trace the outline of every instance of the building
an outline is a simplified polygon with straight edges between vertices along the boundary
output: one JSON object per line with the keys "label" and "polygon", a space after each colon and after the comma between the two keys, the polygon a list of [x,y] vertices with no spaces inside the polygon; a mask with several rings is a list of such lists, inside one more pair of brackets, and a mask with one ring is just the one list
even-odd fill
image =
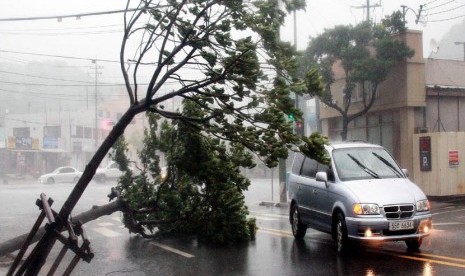
{"label": "building", "polygon": [[426,97],[427,107],[425,116],[426,120],[425,129],[422,129],[423,132],[460,132],[465,131],[465,66],[465,61],[434,59],[428,58],[425,63],[426,69]]}
{"label": "building", "polygon": [[[414,133],[425,126],[426,95],[425,78],[425,62],[423,57],[422,40],[422,32],[409,30],[405,33],[399,34],[397,38],[407,43],[409,47],[415,50],[415,55],[396,66],[386,80],[380,84],[375,103],[366,115],[358,118],[350,123],[348,131],[348,140],[363,140],[382,145],[387,148],[404,167],[410,170],[413,168],[412,153],[413,144],[412,139]],[[341,140],[340,133],[342,129],[342,122],[339,112],[320,103],[320,117],[322,128],[322,133],[326,135],[332,140]],[[344,83],[343,75],[335,69],[335,77],[336,81],[333,85],[332,91],[342,91],[339,95],[334,96],[335,101],[342,101],[342,94]],[[361,92],[353,93],[351,112],[354,113],[362,109]]]}
{"label": "building", "polygon": [[[456,60],[424,59],[422,45],[422,32],[410,30],[397,36],[415,50],[415,55],[396,66],[385,81],[380,85],[375,103],[366,115],[358,118],[349,124],[348,139],[361,140],[382,145],[388,149],[399,162],[402,167],[408,169],[410,178],[420,185],[427,194],[436,196],[465,194],[465,165],[461,160],[461,153],[465,152],[465,83],[465,62]],[[340,140],[341,120],[340,114],[321,103],[320,112],[320,120],[322,127],[322,133],[332,140]],[[341,100],[344,82],[342,77],[337,78],[337,67],[335,67],[336,81],[332,89],[341,93],[335,97],[336,101]],[[352,113],[360,110],[361,104],[358,93],[354,93],[352,100],[353,104]]]}
{"label": "building", "polygon": [[110,120],[106,118],[98,118],[99,127],[95,129],[95,115],[91,112],[64,112],[21,114],[8,114],[4,115],[3,135],[6,142],[0,145],[0,156],[2,172],[8,175],[29,175],[36,176],[51,171],[57,167],[69,165],[82,170],[93,155],[97,147],[106,136],[111,128],[108,124]]}

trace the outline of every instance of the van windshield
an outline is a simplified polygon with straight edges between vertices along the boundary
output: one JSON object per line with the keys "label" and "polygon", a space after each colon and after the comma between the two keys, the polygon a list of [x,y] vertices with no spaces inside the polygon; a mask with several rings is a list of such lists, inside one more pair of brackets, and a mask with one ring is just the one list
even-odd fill
{"label": "van windshield", "polygon": [[336,169],[340,180],[345,181],[364,179],[396,178],[403,178],[404,174],[388,152],[381,148],[347,148],[345,149],[337,149],[332,152],[334,163]]}

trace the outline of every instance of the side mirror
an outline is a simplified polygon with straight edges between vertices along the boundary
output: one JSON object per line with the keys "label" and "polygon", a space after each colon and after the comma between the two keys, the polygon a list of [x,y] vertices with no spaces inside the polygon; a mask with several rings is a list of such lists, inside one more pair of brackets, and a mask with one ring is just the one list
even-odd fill
{"label": "side mirror", "polygon": [[325,172],[317,172],[316,177],[316,181],[324,182],[326,186],[327,188],[328,186],[328,180],[327,173]]}

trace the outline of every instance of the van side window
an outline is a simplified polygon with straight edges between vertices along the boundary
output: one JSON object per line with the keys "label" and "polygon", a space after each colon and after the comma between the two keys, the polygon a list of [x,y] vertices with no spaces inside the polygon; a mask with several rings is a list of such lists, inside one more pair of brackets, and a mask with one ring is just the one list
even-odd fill
{"label": "van side window", "polygon": [[315,178],[316,176],[318,165],[318,163],[314,160],[309,158],[305,158],[302,168],[301,176],[306,176],[311,178]]}
{"label": "van side window", "polygon": [[304,160],[304,155],[298,152],[296,152],[293,161],[294,159],[292,166],[292,170],[291,168],[292,173],[297,174],[295,175],[300,175],[301,167],[302,169],[302,164]]}

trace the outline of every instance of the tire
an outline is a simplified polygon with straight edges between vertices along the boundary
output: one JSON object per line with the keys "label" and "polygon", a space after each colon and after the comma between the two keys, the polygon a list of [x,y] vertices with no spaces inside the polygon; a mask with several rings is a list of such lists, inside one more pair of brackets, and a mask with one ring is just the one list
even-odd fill
{"label": "tire", "polygon": [[307,228],[307,226],[301,222],[297,204],[294,204],[291,209],[290,216],[292,231],[293,236],[297,239],[300,240],[305,236]]}
{"label": "tire", "polygon": [[338,254],[342,254],[348,251],[348,249],[350,246],[348,237],[347,228],[345,221],[345,218],[343,214],[339,212],[337,215],[336,219],[336,223],[334,229],[333,237],[335,248]]}
{"label": "tire", "polygon": [[47,184],[54,184],[55,182],[54,178],[51,177],[47,179]]}
{"label": "tire", "polygon": [[418,251],[422,243],[422,238],[417,238],[419,239],[413,239],[405,240],[406,246],[407,244],[408,251]]}
{"label": "tire", "polygon": [[75,184],[79,181],[79,177],[75,177],[73,180],[73,184]]}

